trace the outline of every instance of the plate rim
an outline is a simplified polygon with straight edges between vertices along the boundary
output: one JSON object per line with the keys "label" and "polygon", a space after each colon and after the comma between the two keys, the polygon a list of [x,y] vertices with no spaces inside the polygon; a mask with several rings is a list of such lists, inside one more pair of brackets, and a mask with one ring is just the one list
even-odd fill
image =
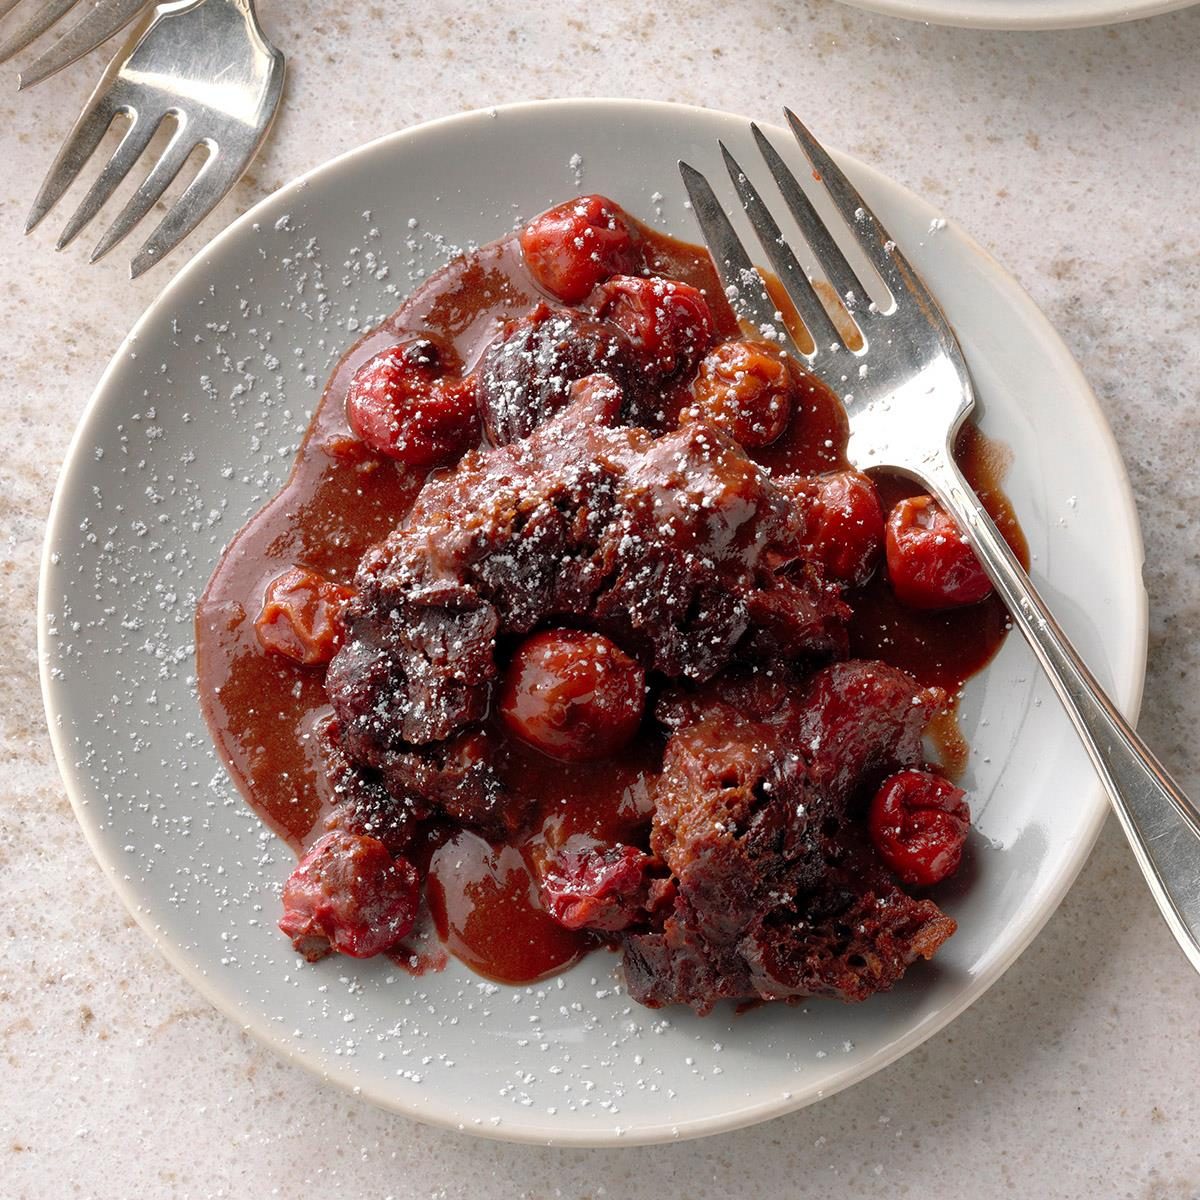
{"label": "plate rim", "polygon": [[915,22],[953,27],[1005,31],[1058,30],[1087,28],[1146,19],[1192,6],[1199,0],[1109,0],[1006,0],[1011,7],[1007,12],[982,6],[974,0],[842,0],[859,9]]}
{"label": "plate rim", "polygon": [[[448,125],[557,110],[565,115],[578,110],[657,110],[679,116],[749,121],[743,115],[691,104],[622,98],[558,98],[475,108],[395,130],[347,150],[297,176],[254,204],[196,252],[149,304],[115,350],[82,410],[59,471],[47,520],[39,574],[37,610],[37,649],[41,692],[52,749],[71,807],[101,871],[132,917],[171,966],[215,1008],[266,1047],[326,1082],[384,1109],[433,1126],[498,1141],[545,1146],[595,1148],[669,1143],[733,1131],[808,1107],[888,1067],[956,1019],[1006,972],[1047,924],[1088,859],[1110,808],[1097,778],[1090,810],[1072,843],[1065,867],[1007,952],[990,960],[949,1004],[863,1061],[851,1064],[818,1087],[774,1096],[696,1119],[630,1128],[558,1131],[551,1124],[488,1127],[472,1125],[470,1113],[404,1103],[378,1089],[330,1070],[298,1051],[268,1021],[238,1007],[202,969],[189,963],[180,948],[156,932],[152,916],[105,850],[90,823],[90,812],[53,698],[58,682],[52,679],[48,600],[63,511],[64,483],[72,471],[114,375],[149,324],[193,275],[202,270],[210,253],[255,224],[260,212],[352,159],[404,144]],[[951,219],[942,233],[959,239],[990,268],[995,288],[1039,333],[1039,344],[1066,374],[1073,375],[1095,420],[1100,443],[1128,521],[1131,556],[1140,573],[1133,589],[1135,628],[1132,632],[1131,679],[1114,683],[1118,707],[1134,725],[1141,706],[1148,648],[1148,596],[1143,579],[1144,543],[1130,480],[1112,428],[1074,356],[1035,301],[994,256]],[[837,150],[833,155],[860,176],[872,178],[929,208],[929,203],[908,187],[849,154]],[[767,122],[763,130],[782,132]]]}

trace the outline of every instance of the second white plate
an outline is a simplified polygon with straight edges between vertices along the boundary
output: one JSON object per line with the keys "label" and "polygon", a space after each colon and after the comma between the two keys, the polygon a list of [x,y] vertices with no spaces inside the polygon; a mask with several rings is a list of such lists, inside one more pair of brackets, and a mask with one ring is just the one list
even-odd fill
{"label": "second white plate", "polygon": [[1197,0],[844,0],[854,6],[905,19],[936,24],[1002,30],[1063,29],[1088,27],[1146,18],[1190,6]]}

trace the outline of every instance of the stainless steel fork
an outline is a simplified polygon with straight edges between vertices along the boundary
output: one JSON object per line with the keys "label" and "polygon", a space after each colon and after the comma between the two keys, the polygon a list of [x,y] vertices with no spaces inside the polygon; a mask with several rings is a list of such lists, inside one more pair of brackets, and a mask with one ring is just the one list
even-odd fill
{"label": "stainless steel fork", "polygon": [[[140,11],[148,6],[148,0],[87,0],[83,16],[18,76],[18,90],[28,88],[74,62],[100,45],[127,25]],[[0,44],[0,63],[5,62],[28,46],[75,10],[80,0],[42,0],[40,7],[28,2],[21,10],[22,21]],[[0,0],[0,19],[21,4],[21,0]]]}
{"label": "stainless steel fork", "polygon": [[842,338],[756,187],[722,144],[725,165],[752,227],[815,345],[802,352],[786,330],[761,278],[705,177],[683,162],[681,172],[714,263],[742,316],[779,342],[844,399],[850,421],[849,460],[858,468],[892,467],[920,481],[958,522],[1053,685],[1097,769],[1162,914],[1195,969],[1200,970],[1200,810],[1177,785],[1108,698],[1062,630],[958,468],[951,452],[954,436],[974,405],[971,379],[957,340],[935,299],[856,189],[795,115],[785,109],[789,127],[848,230],[891,294],[889,307],[877,307],[779,152],[756,125],[751,127],[758,150],[821,269],[861,332],[863,344],[852,347]]}
{"label": "stainless steel fork", "polygon": [[208,152],[200,169],[131,262],[131,278],[140,275],[179,243],[229,191],[249,164],[269,131],[283,90],[284,56],[267,41],[257,21],[253,0],[176,0],[156,6],[134,29],[125,48],[110,63],[50,169],[27,220],[26,233],[32,230],[61,198],[119,116],[130,122],[119,144],[60,235],[56,247],[61,250],[92,220],[136,163],[163,121],[174,120],[174,130],[165,149],[89,256],[93,262],[111,250],[150,211],[199,145]]}

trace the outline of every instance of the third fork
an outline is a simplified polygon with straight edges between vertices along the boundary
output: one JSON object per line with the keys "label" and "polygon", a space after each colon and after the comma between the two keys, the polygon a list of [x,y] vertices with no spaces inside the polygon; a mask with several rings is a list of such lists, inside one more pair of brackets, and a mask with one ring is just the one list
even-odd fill
{"label": "third fork", "polygon": [[169,143],[90,255],[94,262],[122,240],[158,201],[196,147],[204,146],[208,155],[191,182],[135,256],[130,269],[134,278],[156,263],[207,215],[239,179],[265,138],[278,108],[284,77],[284,56],[266,40],[258,23],[253,0],[176,0],[158,5],[135,28],[126,47],[110,63],[50,169],[29,215],[25,231],[30,232],[62,197],[119,116],[130,120],[124,136],[57,240],[57,248],[64,248],[93,218],[138,161],[163,121],[175,122]]}

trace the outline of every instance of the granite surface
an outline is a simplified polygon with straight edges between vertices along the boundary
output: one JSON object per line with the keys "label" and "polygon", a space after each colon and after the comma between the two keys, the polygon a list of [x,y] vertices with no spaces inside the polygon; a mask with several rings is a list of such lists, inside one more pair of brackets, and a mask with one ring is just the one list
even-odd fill
{"label": "granite surface", "polygon": [[1095,387],[1127,460],[1145,531],[1152,631],[1142,729],[1193,795],[1200,792],[1198,669],[1200,665],[1200,514],[1197,290],[1200,286],[1200,8],[1132,24],[1068,33],[976,33],[906,24],[821,0],[685,0],[663,15],[627,0],[589,6],[448,0],[430,17],[409,4],[342,6],[261,0],[264,24],[289,57],[290,78],[277,130],[247,178],[168,264],[129,284],[124,250],[89,268],[84,244],[53,253],[66,208],[27,240],[20,235],[37,183],[104,63],[99,53],[26,96],[7,88],[0,104],[0,284],[5,313],[0,420],[0,752],[5,784],[0,817],[0,1054],[0,1196],[361,1197],[953,1196],[1124,1197],[1188,1200],[1200,1195],[1200,1151],[1197,1147],[1200,985],[1160,921],[1113,821],[1058,915],[998,985],[946,1030],[891,1068],[818,1106],[754,1129],[668,1148],[617,1151],[542,1150],[471,1140],[382,1113],[275,1058],[202,1001],[159,957],[109,890],[74,820],[49,751],[36,678],[33,611],[44,517],[70,433],[105,362],[175,266],[251,202],[325,158],[391,129],[470,107],[558,95],[642,96],[707,104],[770,120],[784,100],[810,115],[821,136],[863,157],[956,217],[1015,274],[1057,325]]}

